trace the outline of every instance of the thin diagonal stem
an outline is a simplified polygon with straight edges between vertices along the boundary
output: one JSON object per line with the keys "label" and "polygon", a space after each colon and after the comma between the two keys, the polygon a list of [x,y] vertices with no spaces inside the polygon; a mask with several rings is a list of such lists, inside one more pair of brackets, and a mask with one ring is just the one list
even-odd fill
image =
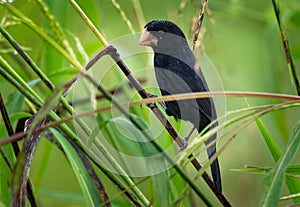
{"label": "thin diagonal stem", "polygon": [[105,47],[109,45],[105,38],[104,37],[101,33],[95,26],[92,22],[80,7],[77,3],[77,2],[73,0],[69,0],[69,1],[74,8],[79,14],[83,19],[85,22],[90,28],[95,35]]}
{"label": "thin diagonal stem", "polygon": [[[116,48],[110,45],[93,58],[90,63],[87,64],[87,68],[92,67],[94,63],[95,63],[104,55],[109,54],[113,59],[135,88],[143,99],[150,98],[149,94],[145,91],[141,84],[133,77],[131,72],[124,62],[123,62],[118,53]],[[176,131],[168,121],[163,114],[155,104],[151,104],[150,108],[162,123],[170,134],[180,150],[184,149],[187,145],[186,141],[180,137]],[[188,182],[192,189],[194,189],[197,194],[202,198],[204,202],[208,202],[207,204],[209,205],[209,203],[206,198],[198,188],[194,184],[189,182],[189,178],[185,175],[180,167],[176,165],[169,155],[164,153],[164,156],[170,164],[175,164],[174,167],[179,174]],[[209,186],[216,196],[224,206],[231,206],[230,202],[227,199],[222,192],[219,192],[214,185],[210,177],[204,174],[203,178]],[[120,104],[116,102],[111,98],[111,94],[103,90],[101,86],[92,82],[94,81],[88,74],[83,75],[90,80],[98,89],[101,92],[123,113],[127,115],[127,113]],[[196,170],[201,170],[201,165],[195,156],[191,153],[189,157],[192,163]],[[142,129],[139,122],[138,122],[128,114],[129,117],[133,124],[134,124],[144,133],[145,133]],[[163,153],[163,152],[159,145],[155,141],[150,141],[158,150]],[[146,132],[145,137],[146,137],[150,140],[152,139]]]}
{"label": "thin diagonal stem", "polygon": [[292,78],[294,82],[297,92],[298,96],[300,96],[300,85],[296,70],[291,53],[289,48],[289,44],[280,18],[280,12],[279,8],[278,3],[275,2],[275,0],[272,0],[272,3],[278,25],[280,30],[283,46],[286,58],[287,65],[289,69],[291,72]]}
{"label": "thin diagonal stem", "polygon": [[203,21],[206,7],[208,3],[208,0],[203,0],[203,3],[201,8],[200,11],[197,23],[195,32],[194,36],[193,45],[193,51],[194,51],[198,37]]}

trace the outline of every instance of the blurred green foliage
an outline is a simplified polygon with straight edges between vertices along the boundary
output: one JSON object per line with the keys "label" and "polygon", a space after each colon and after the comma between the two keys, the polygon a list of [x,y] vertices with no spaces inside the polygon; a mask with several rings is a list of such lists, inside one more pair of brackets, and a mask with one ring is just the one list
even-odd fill
{"label": "blurred green foliage", "polygon": [[[203,51],[210,59],[215,66],[226,91],[252,91],[291,94],[295,95],[296,91],[288,70],[280,34],[272,6],[271,0],[267,1],[256,0],[252,1],[236,0],[214,1],[210,0],[208,6],[208,12],[205,16],[202,28],[205,32],[201,40]],[[252,124],[239,134],[219,158],[221,164],[224,192],[234,206],[257,206],[262,192],[262,186],[263,176],[236,172],[230,169],[242,168],[246,165],[251,165],[268,167],[274,165],[274,161],[264,142],[256,125]],[[36,154],[31,172],[32,183],[38,186],[38,200],[41,206],[53,206],[57,205],[72,206],[84,206],[82,193],[70,165],[62,153],[50,145],[48,141],[42,140]],[[4,6],[0,4],[0,20],[9,32],[28,53],[51,80],[56,85],[72,78],[76,71],[57,51],[40,37],[11,14]],[[43,2],[48,5],[50,14],[55,18],[64,32],[65,37],[69,40],[76,56],[82,65],[99,50],[103,49],[103,46],[86,25],[68,1],[56,0],[47,0]],[[140,0],[143,15],[146,22],[155,19],[166,19],[174,22],[180,26],[192,43],[193,33],[189,33],[193,18],[198,16],[201,5],[198,1],[193,0],[187,1],[185,8],[180,8],[180,0],[169,0],[165,1],[157,0],[146,1]],[[78,0],[77,2],[109,42],[115,41],[119,37],[130,34],[130,30],[111,1],[107,0]],[[298,74],[300,73],[300,2],[292,0],[280,1],[281,17]],[[286,146],[292,128],[299,119],[300,109],[293,107],[270,113],[261,118],[268,131],[282,149]],[[40,86],[41,82],[34,83],[37,77],[19,57],[13,52],[4,38],[0,35],[0,54],[15,70],[25,81],[32,83],[32,87],[41,97],[45,98],[49,96],[50,91]],[[15,0],[12,4],[46,32],[53,37],[55,32],[47,14],[37,0],[24,1],[20,0]],[[267,104],[280,103],[276,100],[250,98],[246,101],[240,98],[227,98],[227,111],[247,107],[247,102],[252,106]],[[112,200],[113,206],[128,206],[128,203],[123,204],[124,197],[101,172],[98,172]],[[135,32],[142,32],[141,26],[135,13],[132,1],[117,1],[130,21]],[[107,78],[103,82],[106,89],[112,89],[119,84],[122,75],[117,68],[113,67],[105,74]],[[12,94],[16,89],[0,76],[0,89],[5,102],[12,101]],[[149,195],[147,183],[139,186]],[[287,206],[292,201],[281,201],[278,206]],[[5,131],[1,124],[0,137],[6,137]],[[132,70],[139,70],[138,66],[133,59]],[[24,104],[18,112],[30,110]],[[283,195],[289,194],[285,186],[282,191]],[[299,151],[294,162],[300,162]],[[140,109],[136,109],[136,113],[143,113]],[[3,169],[3,174],[7,173],[7,169]],[[71,94],[67,99],[72,100]],[[120,100],[126,101],[126,97]],[[80,50],[81,46],[85,52]]]}

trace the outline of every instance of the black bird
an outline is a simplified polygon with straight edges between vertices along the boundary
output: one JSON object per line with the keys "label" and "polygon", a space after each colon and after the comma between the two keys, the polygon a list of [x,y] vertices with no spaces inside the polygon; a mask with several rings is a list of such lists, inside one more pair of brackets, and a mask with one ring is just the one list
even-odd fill
{"label": "black bird", "polygon": [[[153,20],[145,25],[144,30],[139,41],[140,45],[153,47],[154,53],[154,66],[156,79],[162,95],[168,95],[192,92],[204,92],[209,91],[207,84],[201,71],[197,63],[194,55],[190,49],[184,34],[178,26],[171,22],[163,20]],[[213,121],[216,119],[216,111],[213,100],[210,98],[204,98],[200,99],[194,99],[179,101],[165,102],[166,112],[169,116],[173,116],[176,120],[179,119],[190,121],[198,131],[199,133]],[[219,166],[218,159],[215,159],[211,166],[212,175],[215,185],[219,191],[222,191],[220,171]],[[212,142],[216,139],[216,135],[215,135],[205,142],[209,146],[207,150],[210,159],[216,152],[216,143],[210,144]],[[217,127],[217,122],[215,124],[209,128]],[[194,71],[199,70],[199,75]]]}

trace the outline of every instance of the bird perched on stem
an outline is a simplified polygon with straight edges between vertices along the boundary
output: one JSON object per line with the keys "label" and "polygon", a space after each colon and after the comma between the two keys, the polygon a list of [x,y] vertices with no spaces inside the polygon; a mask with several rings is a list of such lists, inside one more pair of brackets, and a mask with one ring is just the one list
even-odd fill
{"label": "bird perched on stem", "polygon": [[[153,20],[145,25],[144,30],[139,41],[139,44],[145,46],[150,46],[154,51],[154,66],[156,79],[162,95],[168,95],[193,92],[205,92],[209,90],[206,82],[194,55],[190,49],[184,34],[178,26],[171,22],[163,20]],[[212,98],[196,98],[194,99],[166,102],[165,107],[166,113],[176,119],[186,120],[192,123],[199,133],[209,125],[217,118],[216,111]],[[217,189],[222,192],[220,170],[217,157],[211,165],[211,169],[213,180]],[[217,138],[215,134],[204,143],[208,146],[207,151],[210,159],[216,152],[216,145],[214,141]],[[218,122],[214,122],[210,128],[216,127],[217,123]],[[196,71],[200,71],[199,73],[194,72]]]}

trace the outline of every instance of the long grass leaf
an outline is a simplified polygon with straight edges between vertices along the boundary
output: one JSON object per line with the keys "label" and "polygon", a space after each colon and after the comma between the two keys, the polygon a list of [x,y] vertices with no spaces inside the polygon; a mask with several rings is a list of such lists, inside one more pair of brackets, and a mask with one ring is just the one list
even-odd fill
{"label": "long grass leaf", "polygon": [[25,198],[25,195],[21,196],[20,193],[22,185],[22,179],[25,168],[25,157],[26,159],[25,151],[21,151],[18,156],[16,162],[11,178],[10,187],[10,191],[12,200],[10,205],[15,206],[22,206],[22,202],[23,203],[25,204],[25,200],[20,198]]}
{"label": "long grass leaf", "polygon": [[[170,206],[169,195],[169,182],[170,178],[169,177],[168,171],[165,171],[155,175],[151,175],[152,187],[154,202],[154,206],[160,207],[161,206]],[[152,167],[156,167],[161,168],[161,166],[156,166],[160,164],[158,163],[164,164],[161,162],[155,162],[157,163],[152,162],[154,163],[150,166]]]}
{"label": "long grass leaf", "polygon": [[274,160],[277,161],[278,161],[282,153],[280,148],[279,147],[276,143],[274,139],[264,125],[260,118],[257,118],[256,121],[256,123],[268,147],[268,148],[272,155]]}
{"label": "long grass leaf", "polygon": [[[272,155],[274,160],[277,162],[279,159],[282,153],[278,145],[276,144],[274,139],[268,131],[259,117],[256,120],[257,127],[258,126],[263,137],[268,147],[268,148]],[[296,193],[300,191],[300,181],[297,179],[293,177],[287,176],[285,176],[285,182],[291,194],[292,194]],[[299,198],[295,198],[295,202],[300,202],[300,200]]]}
{"label": "long grass leaf", "polygon": [[96,27],[85,13],[77,3],[77,2],[73,0],[69,0],[69,1],[74,8],[79,14],[83,19],[85,22],[90,28],[95,35],[105,47],[109,45],[109,44],[106,39],[105,39],[103,35]]}
{"label": "long grass leaf", "polygon": [[35,32],[42,38],[51,45],[64,57],[78,70],[84,73],[84,70],[82,70],[82,67],[80,63],[75,59],[63,48],[53,39],[41,28],[36,25],[32,20],[27,17],[20,11],[11,4],[9,3],[3,3],[4,6],[12,13],[17,17],[19,18],[22,23],[23,23]]}
{"label": "long grass leaf", "polygon": [[99,195],[99,192],[98,192],[96,187],[87,170],[84,166],[80,158],[72,146],[59,132],[54,129],[50,129],[57,141],[59,142],[63,149],[71,165],[79,183],[84,196],[84,199],[87,206],[99,206],[103,204],[103,201]]}
{"label": "long grass leaf", "polygon": [[275,167],[269,172],[264,180],[264,186],[259,206],[264,207],[272,206],[276,206],[279,199],[281,188],[284,178],[284,174],[288,166],[291,162],[298,150],[300,145],[300,122],[298,122],[295,127],[291,134],[287,147],[285,151],[280,159],[277,163]]}
{"label": "long grass leaf", "polygon": [[[121,125],[130,132],[131,136],[135,138],[139,145],[144,158],[144,162],[140,164],[147,165],[143,167],[148,169],[147,170],[151,176],[151,180],[153,195],[153,200],[154,198],[153,205],[156,206],[169,206],[169,177],[166,164],[162,156],[158,156],[155,158],[146,159],[150,156],[160,153],[149,143],[144,136],[129,120],[124,117],[119,117],[112,120],[116,123]],[[149,130],[146,124],[143,120],[136,116],[132,115],[140,124],[140,125],[144,127],[144,130]],[[158,175],[157,172],[161,172]],[[139,165],[137,162],[136,165]],[[126,145],[128,145],[128,141]],[[135,146],[133,145],[131,148]]]}
{"label": "long grass leaf", "polygon": [[[9,190],[10,190],[9,186],[9,182],[11,178],[11,170],[7,165],[3,157],[0,154],[0,167],[1,171],[0,182],[0,192],[1,198],[0,200],[6,205],[4,206],[9,206],[10,201],[11,199]],[[13,151],[11,146],[9,145],[5,146],[1,146],[1,149],[6,156],[13,157]],[[0,124],[0,136],[2,137],[7,136],[4,124]]]}
{"label": "long grass leaf", "polygon": [[[249,166],[245,166],[245,168],[237,169],[232,169],[232,171],[242,172],[249,173],[262,174],[266,174],[272,170],[272,168],[271,167],[267,167]],[[286,172],[285,172],[287,176],[296,176],[300,175],[300,165],[291,165],[287,167]]]}

